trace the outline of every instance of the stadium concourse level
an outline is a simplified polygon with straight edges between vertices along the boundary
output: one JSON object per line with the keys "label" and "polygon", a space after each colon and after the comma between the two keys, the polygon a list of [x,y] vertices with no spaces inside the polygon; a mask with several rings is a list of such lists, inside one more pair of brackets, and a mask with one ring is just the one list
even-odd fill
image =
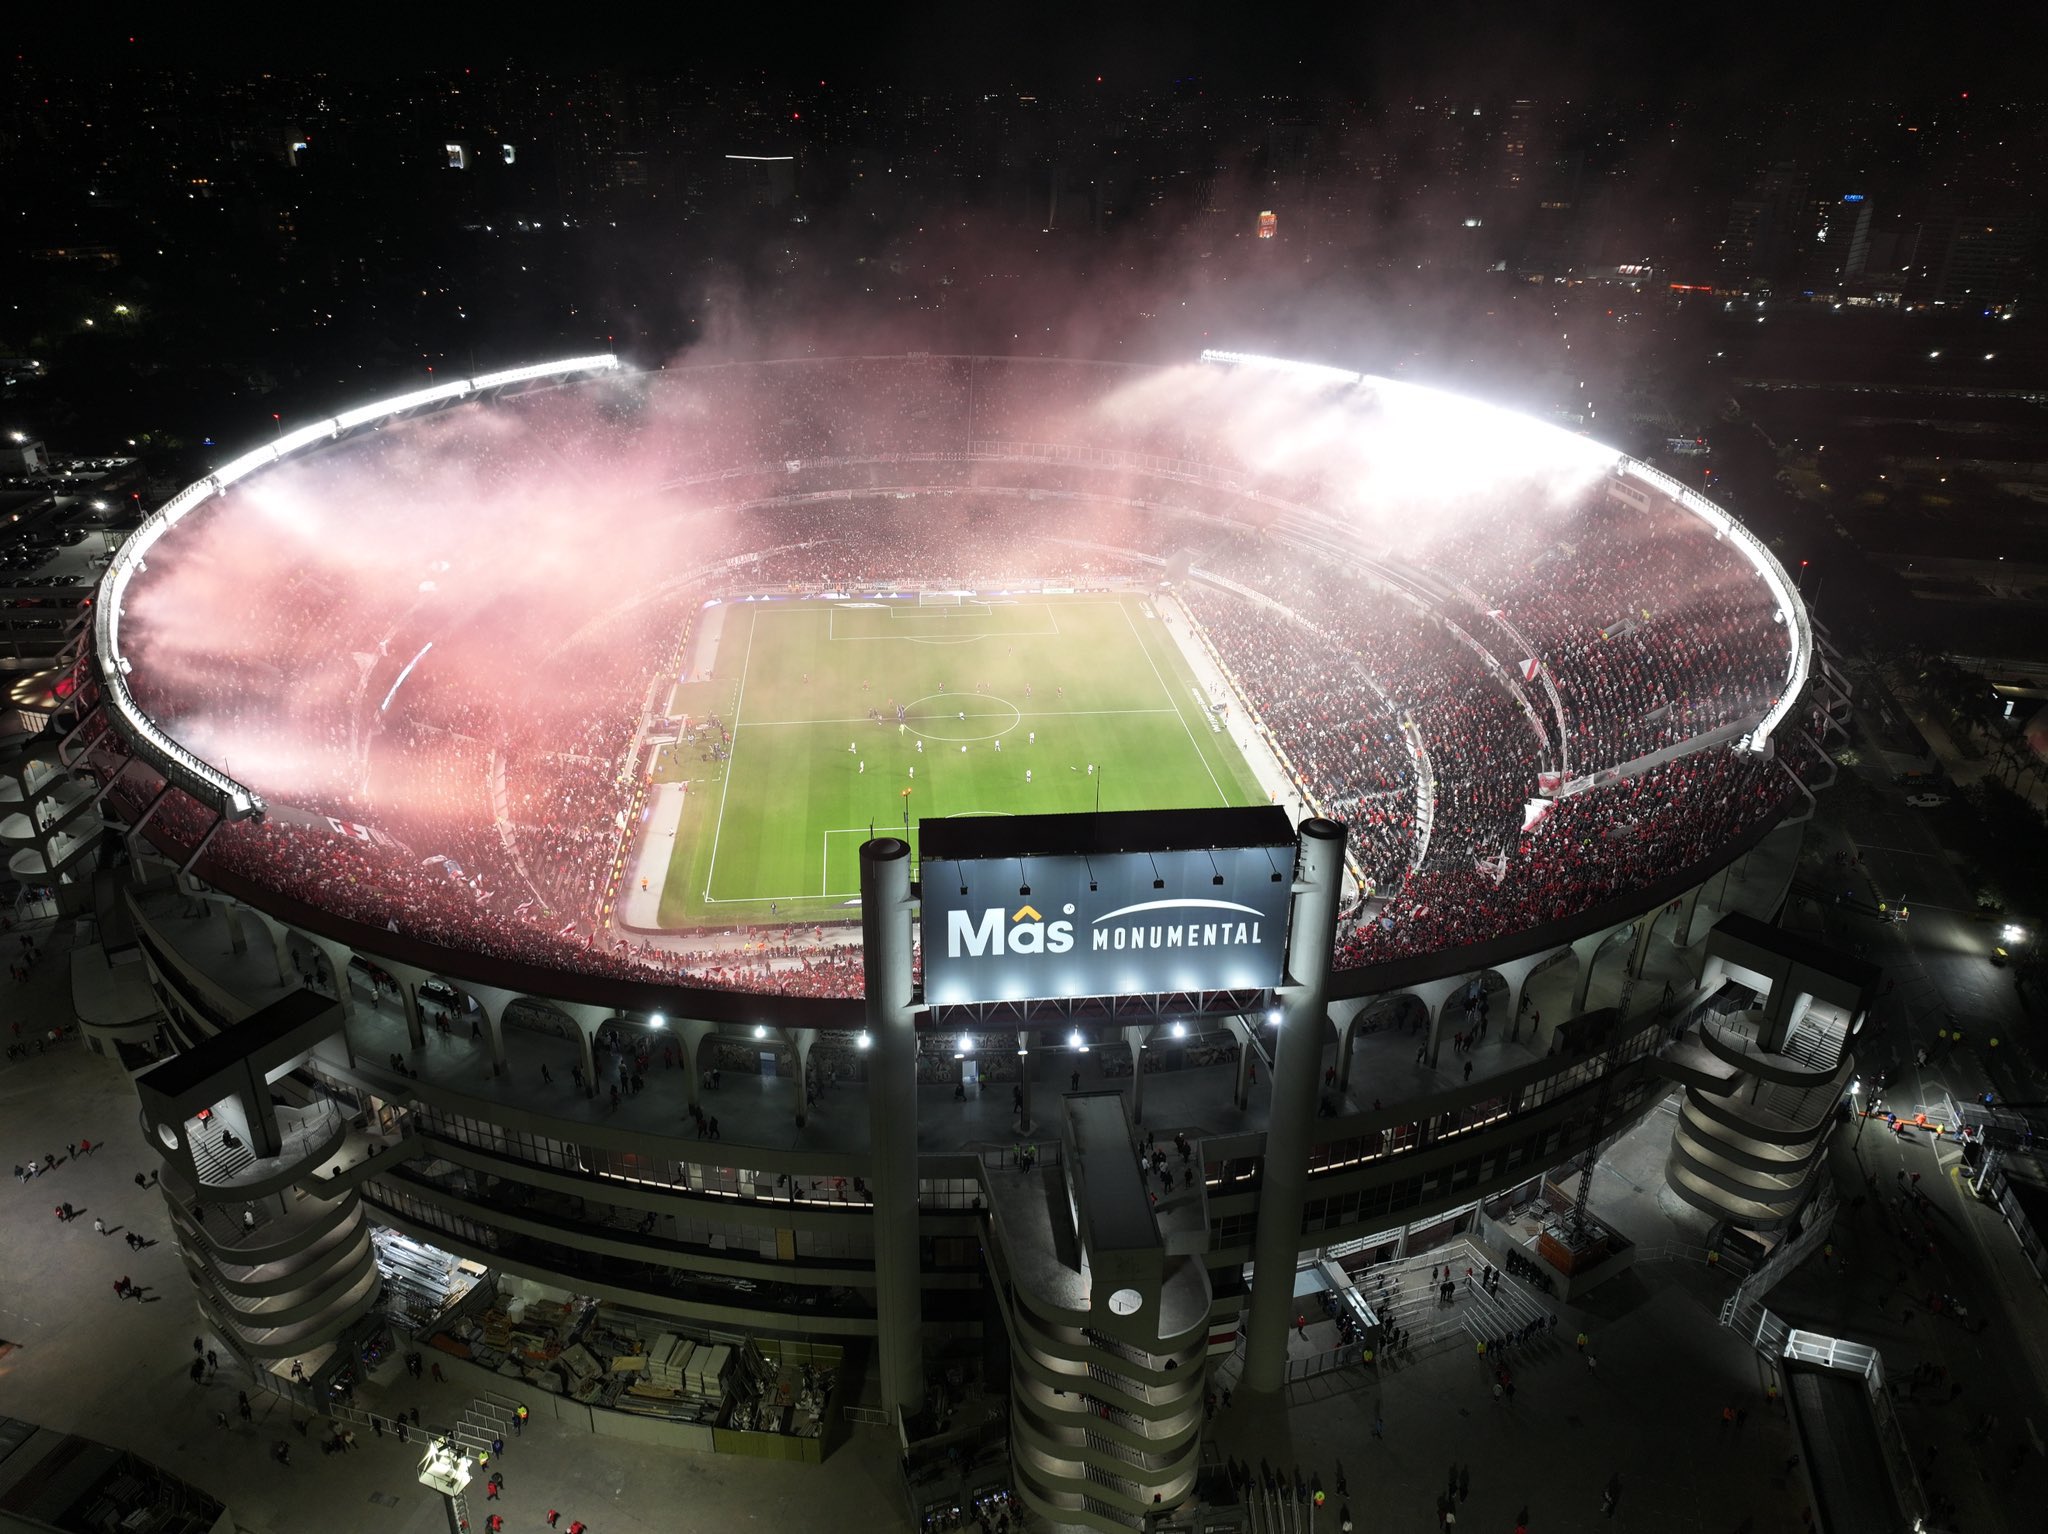
{"label": "stadium concourse level", "polygon": [[[1145,371],[1089,364],[901,358],[700,368],[496,402],[517,430],[492,434],[489,480],[629,462],[661,514],[692,519],[691,564],[640,590],[627,560],[605,613],[516,668],[489,660],[529,652],[520,601],[470,604],[458,625],[404,582],[335,581],[309,569],[237,602],[235,629],[197,663],[166,626],[125,619],[132,695],[169,733],[270,800],[268,818],[218,826],[197,867],[429,944],[595,975],[816,995],[858,994],[859,954],[800,931],[769,952],[689,952],[623,936],[605,921],[624,823],[642,769],[633,746],[689,662],[692,627],[713,597],[932,588],[1157,586],[1175,559],[1193,567],[1173,588],[1314,805],[1351,825],[1354,851],[1377,897],[1340,930],[1340,967],[1470,944],[1572,914],[1698,861],[1787,806],[1807,759],[1788,730],[1776,761],[1715,745],[1560,798],[1525,829],[1541,775],[1582,779],[1758,716],[1778,700],[1791,637],[1766,585],[1733,546],[1668,499],[1627,505],[1595,477],[1560,503],[1546,485],[1502,486],[1439,525],[1409,526],[1398,546],[1299,538],[1292,516],[1331,498],[1317,471],[1258,471],[1198,416],[1163,424],[1105,407]],[[298,494],[369,484],[404,498],[408,429],[351,438],[294,463]],[[181,860],[215,827],[211,811],[170,791],[146,834]],[[134,818],[156,799],[161,780],[138,760],[112,795]],[[192,523],[235,513],[245,483],[153,550],[152,570],[173,563]],[[297,742],[288,778],[270,782],[257,742]],[[431,644],[443,663],[384,691],[398,663]],[[91,759],[105,775],[124,747],[109,733]]]}

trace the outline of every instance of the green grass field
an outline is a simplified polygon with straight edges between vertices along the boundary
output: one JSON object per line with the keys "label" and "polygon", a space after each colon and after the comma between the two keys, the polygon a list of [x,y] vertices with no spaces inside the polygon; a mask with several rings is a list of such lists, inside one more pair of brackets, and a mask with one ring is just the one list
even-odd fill
{"label": "green grass field", "polygon": [[[913,845],[920,818],[1252,804],[1266,799],[1227,729],[1217,730],[1174,640],[1142,595],[1029,599],[939,609],[910,602],[772,602],[729,605],[712,675],[677,684],[671,707],[700,719],[714,712],[734,730],[730,759],[722,768],[685,743],[657,773],[691,782],[659,907],[663,927],[829,917],[858,894],[857,847],[870,833],[901,833],[908,808]],[[898,729],[893,704],[907,708],[907,727]]]}

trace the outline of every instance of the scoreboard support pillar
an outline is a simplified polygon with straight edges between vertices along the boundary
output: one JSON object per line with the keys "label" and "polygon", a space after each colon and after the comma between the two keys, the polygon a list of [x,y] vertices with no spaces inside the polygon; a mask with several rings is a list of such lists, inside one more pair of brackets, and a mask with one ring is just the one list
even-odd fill
{"label": "scoreboard support pillar", "polygon": [[896,1414],[918,1409],[925,1397],[921,1319],[922,1277],[919,1250],[915,1006],[911,917],[910,847],[900,838],[880,837],[861,846],[860,863],[867,1025],[870,1036],[867,1094],[869,1105],[880,1385],[884,1408]]}
{"label": "scoreboard support pillar", "polygon": [[1329,977],[1341,886],[1346,831],[1342,825],[1317,817],[1302,821],[1288,941],[1286,974],[1277,994],[1282,1014],[1273,1068],[1272,1096],[1254,1246],[1254,1268],[1242,1389],[1277,1393],[1284,1383],[1294,1311],[1294,1279],[1300,1244],[1310,1145],[1315,1126]]}

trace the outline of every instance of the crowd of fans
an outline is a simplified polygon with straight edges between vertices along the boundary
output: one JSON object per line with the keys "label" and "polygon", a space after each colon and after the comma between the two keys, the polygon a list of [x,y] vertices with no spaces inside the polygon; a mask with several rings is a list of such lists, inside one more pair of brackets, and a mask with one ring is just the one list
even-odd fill
{"label": "crowd of fans", "polygon": [[[969,440],[1048,441],[1047,399],[1062,399],[1064,440],[1228,467],[1219,433],[1101,408],[1130,375],[1116,367],[917,357],[698,369],[621,386],[586,410],[588,431],[548,447],[573,463],[630,456],[655,427],[663,438],[645,471],[697,507],[725,508],[697,529],[685,578],[542,646],[516,602],[471,608],[457,625],[402,583],[386,592],[297,570],[276,591],[246,591],[218,665],[159,665],[145,644],[131,683],[140,702],[189,745],[262,791],[288,751],[291,792],[264,824],[226,826],[207,847],[209,865],[379,929],[498,957],[632,978],[822,995],[858,992],[859,952],[818,931],[691,952],[615,929],[606,917],[630,834],[639,728],[676,666],[676,638],[704,599],[728,591],[904,589],[917,585],[1158,580],[1174,562],[1223,579],[1179,581],[1176,590],[1255,716],[1232,727],[1264,732],[1318,808],[1347,822],[1373,901],[1339,946],[1346,965],[1476,941],[1579,910],[1704,856],[1779,807],[1790,787],[1782,770],[1721,748],[1563,798],[1530,830],[1524,815],[1544,773],[1609,769],[1767,707],[1784,677],[1788,638],[1765,587],[1733,549],[1676,507],[1626,507],[1593,485],[1560,509],[1541,492],[1450,518],[1350,564],[1292,538],[1233,488],[1116,475],[1110,504],[1099,470],[1067,464],[1004,465],[994,494],[962,451]],[[917,478],[931,493],[899,497],[890,465],[823,470],[818,459],[949,454]],[[173,793],[151,833],[182,852],[196,845],[211,817]],[[1402,566],[1442,574],[1427,602],[1385,573]],[[117,796],[138,810],[154,792],[149,773],[131,771]],[[831,500],[746,506],[751,498],[830,491]],[[1531,680],[1529,662],[1557,687],[1563,719]],[[543,396],[505,402],[511,417],[550,409]]]}
{"label": "crowd of fans", "polygon": [[1790,640],[1766,584],[1736,551],[1688,514],[1668,506],[1645,512],[1596,490],[1580,498],[1567,525],[1516,517],[1511,506],[1432,545],[1426,557],[1435,567],[1458,572],[1485,610],[1472,616],[1475,632],[1486,633],[1485,617],[1498,611],[1534,654],[1508,657],[1515,664],[1532,659],[1550,672],[1564,704],[1565,760],[1575,775],[1604,770],[1761,712],[1776,700],[1785,680]]}

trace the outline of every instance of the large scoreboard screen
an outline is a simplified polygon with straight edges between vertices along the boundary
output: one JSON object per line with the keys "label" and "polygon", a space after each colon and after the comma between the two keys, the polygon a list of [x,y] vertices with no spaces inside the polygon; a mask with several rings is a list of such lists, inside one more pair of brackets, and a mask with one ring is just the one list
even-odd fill
{"label": "large scoreboard screen", "polygon": [[926,1004],[936,1006],[1185,991],[1271,989],[1281,983],[1297,844],[1284,811],[1266,805],[1254,808],[931,820],[919,822],[924,991]]}

